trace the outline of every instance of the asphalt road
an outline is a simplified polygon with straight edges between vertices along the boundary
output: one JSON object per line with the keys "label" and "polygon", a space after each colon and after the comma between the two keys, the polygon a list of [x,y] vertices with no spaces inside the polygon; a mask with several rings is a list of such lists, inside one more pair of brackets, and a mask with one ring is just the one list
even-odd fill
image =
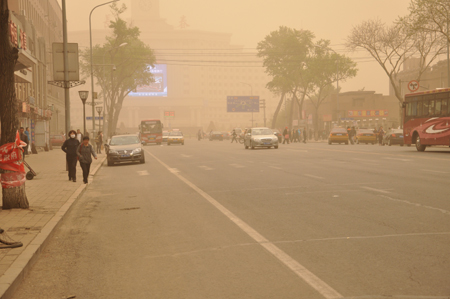
{"label": "asphalt road", "polygon": [[185,146],[146,146],[146,164],[122,165],[102,168],[84,196],[76,204],[16,294],[15,298],[137,298],[450,298],[450,148],[435,148],[419,154],[413,147],[358,145],[330,145],[319,143],[281,145],[279,149],[244,150],[244,146],[225,142],[187,140]]}

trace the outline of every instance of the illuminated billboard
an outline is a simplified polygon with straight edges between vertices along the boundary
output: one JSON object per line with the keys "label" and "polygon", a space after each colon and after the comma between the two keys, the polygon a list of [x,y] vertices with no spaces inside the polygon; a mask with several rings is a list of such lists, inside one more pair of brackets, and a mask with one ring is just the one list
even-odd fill
{"label": "illuminated billboard", "polygon": [[143,97],[167,97],[167,65],[163,64],[155,64],[154,67],[149,66],[149,70],[153,75],[154,82],[153,82],[148,85],[138,86],[135,91],[130,92],[128,96]]}

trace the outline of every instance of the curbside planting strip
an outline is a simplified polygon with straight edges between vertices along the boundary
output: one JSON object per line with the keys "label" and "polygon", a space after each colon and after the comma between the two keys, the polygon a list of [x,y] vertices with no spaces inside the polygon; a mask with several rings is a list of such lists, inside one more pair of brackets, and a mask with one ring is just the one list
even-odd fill
{"label": "curbside planting strip", "polygon": [[[88,184],[84,184],[80,185],[64,204],[47,223],[41,230],[37,236],[30,242],[22,252],[0,278],[0,299],[11,299],[15,291],[21,283],[28,272],[39,257],[42,251],[45,247],[67,213],[71,208],[74,202],[82,196],[88,185],[92,183],[93,179],[91,179]],[[94,176],[102,166],[107,157],[104,157],[92,172],[90,175]]]}

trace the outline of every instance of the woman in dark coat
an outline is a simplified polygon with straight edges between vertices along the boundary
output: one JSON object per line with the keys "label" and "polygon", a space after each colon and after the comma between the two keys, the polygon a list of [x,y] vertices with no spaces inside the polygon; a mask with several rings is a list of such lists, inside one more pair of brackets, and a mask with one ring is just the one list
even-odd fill
{"label": "woman in dark coat", "polygon": [[79,147],[77,154],[79,158],[80,161],[80,165],[83,171],[83,181],[86,185],[88,182],[88,176],[90,171],[90,167],[92,162],[92,155],[97,160],[97,156],[94,149],[90,143],[89,145],[89,139],[88,135],[83,137],[83,142]]}
{"label": "woman in dark coat", "polygon": [[68,167],[68,169],[69,181],[73,180],[73,182],[76,182],[76,175],[77,155],[77,151],[79,147],[80,143],[77,138],[77,134],[75,130],[70,130],[68,136],[69,134],[69,139],[66,140],[63,144],[61,148],[66,154],[66,159]]}

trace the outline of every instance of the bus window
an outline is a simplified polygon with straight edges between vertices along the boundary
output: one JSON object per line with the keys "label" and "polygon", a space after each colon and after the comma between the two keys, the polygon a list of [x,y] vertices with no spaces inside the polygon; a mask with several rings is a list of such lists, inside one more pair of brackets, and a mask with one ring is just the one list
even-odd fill
{"label": "bus window", "polygon": [[434,115],[439,116],[441,113],[441,102],[442,104],[441,100],[436,100],[435,112]]}
{"label": "bus window", "polygon": [[412,103],[406,103],[406,111],[405,109],[406,113],[406,116],[411,116],[411,111]]}
{"label": "bus window", "polygon": [[422,112],[423,102],[421,101],[417,103],[417,114],[415,115],[419,116],[422,116]]}
{"label": "bus window", "polygon": [[423,105],[422,112],[421,116],[428,116],[429,114],[429,110],[430,102],[428,101],[423,101]]}
{"label": "bus window", "polygon": [[411,116],[417,116],[418,114],[417,115],[417,110],[418,102],[414,102],[410,103],[411,105]]}
{"label": "bus window", "polygon": [[441,115],[444,116],[449,115],[448,106],[448,100],[446,99],[444,100],[442,100],[441,107]]}
{"label": "bus window", "polygon": [[435,102],[436,101],[432,100],[430,101],[429,102],[429,111],[428,115],[430,116],[434,116],[435,108]]}

